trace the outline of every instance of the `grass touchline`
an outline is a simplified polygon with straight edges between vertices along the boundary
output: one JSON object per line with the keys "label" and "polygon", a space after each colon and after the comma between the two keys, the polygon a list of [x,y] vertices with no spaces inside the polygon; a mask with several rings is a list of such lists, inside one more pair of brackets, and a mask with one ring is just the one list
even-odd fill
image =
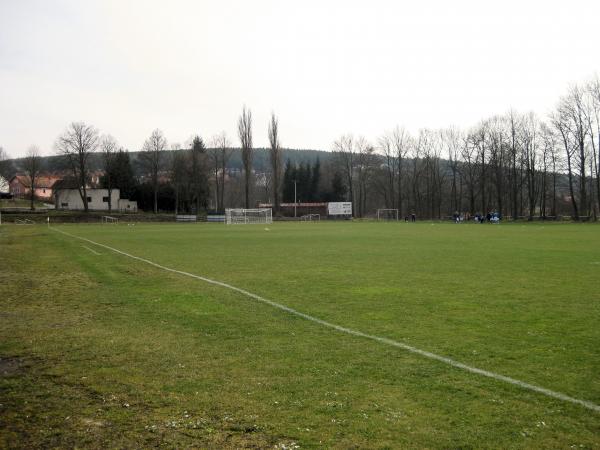
{"label": "grass touchline", "polygon": [[387,338],[368,334],[328,322],[262,297],[256,294],[226,283],[164,266],[149,260],[136,256],[106,245],[67,232],[54,227],[52,229],[67,236],[93,244],[130,258],[140,261],[165,271],[193,278],[237,292],[263,303],[318,324],[348,334],[369,339],[384,344],[402,349],[449,365],[469,372],[507,383],[557,399],[579,405],[600,413],[600,405],[588,401],[575,398],[562,393],[551,390],[499,374],[467,365],[446,357],[439,355]]}

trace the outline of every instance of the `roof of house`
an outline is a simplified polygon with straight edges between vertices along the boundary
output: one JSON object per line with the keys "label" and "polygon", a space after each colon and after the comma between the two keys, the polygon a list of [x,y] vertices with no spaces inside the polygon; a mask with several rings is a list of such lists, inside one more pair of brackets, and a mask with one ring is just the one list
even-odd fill
{"label": "roof of house", "polygon": [[[52,188],[57,181],[61,179],[61,177],[54,175],[41,175],[37,177],[35,182],[36,188]],[[17,174],[10,180],[11,184],[15,178],[19,183],[28,188],[29,188],[31,184],[30,177],[26,175]]]}

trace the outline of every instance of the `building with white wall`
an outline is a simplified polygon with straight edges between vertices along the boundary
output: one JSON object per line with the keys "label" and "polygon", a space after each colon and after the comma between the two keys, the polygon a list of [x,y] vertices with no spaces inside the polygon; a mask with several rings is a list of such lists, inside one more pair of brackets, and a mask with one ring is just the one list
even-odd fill
{"label": "building with white wall", "polygon": [[[55,195],[55,203],[56,209],[69,210],[84,210],[84,204],[78,189],[69,188],[57,189]],[[89,188],[86,191],[89,210],[104,211],[109,211],[109,193],[108,189],[103,189]],[[120,190],[118,189],[112,189],[110,197],[111,211],[132,212],[137,212],[137,202],[120,198]]]}

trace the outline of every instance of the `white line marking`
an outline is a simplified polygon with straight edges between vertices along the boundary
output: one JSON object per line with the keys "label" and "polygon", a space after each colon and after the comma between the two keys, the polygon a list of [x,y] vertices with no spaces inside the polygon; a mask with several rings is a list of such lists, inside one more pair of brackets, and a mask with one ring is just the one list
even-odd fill
{"label": "white line marking", "polygon": [[82,247],[88,250],[94,254],[97,255],[101,255],[101,254],[90,248],[84,245],[82,245]]}
{"label": "white line marking", "polygon": [[214,280],[201,276],[163,266],[154,262],[125,252],[101,243],[96,242],[89,239],[74,235],[56,228],[52,229],[66,235],[104,248],[114,252],[145,263],[168,272],[174,273],[193,278],[237,292],[253,299],[307,320],[349,335],[365,338],[387,345],[399,348],[418,355],[441,362],[456,368],[513,385],[557,399],[579,405],[600,413],[600,406],[592,402],[575,398],[562,393],[538,386],[506,376],[467,365],[449,358],[426,351],[388,338],[372,335],[331,323],[262,297],[258,295],[226,283]]}

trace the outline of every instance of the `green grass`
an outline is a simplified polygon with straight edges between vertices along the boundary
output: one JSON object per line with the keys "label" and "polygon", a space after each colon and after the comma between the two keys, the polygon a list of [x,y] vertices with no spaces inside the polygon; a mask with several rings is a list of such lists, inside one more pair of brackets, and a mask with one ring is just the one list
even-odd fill
{"label": "green grass", "polygon": [[[476,375],[383,344],[336,332],[220,287],[164,271],[41,227],[0,227],[0,447],[195,447],[224,448],[288,446],[354,448],[600,448],[600,413]],[[594,224],[501,224],[320,223],[293,223],[231,227],[215,224],[138,225],[134,226],[62,225],[61,229],[177,269],[223,281],[335,324],[396,340],[491,371],[600,404],[600,227]]]}

